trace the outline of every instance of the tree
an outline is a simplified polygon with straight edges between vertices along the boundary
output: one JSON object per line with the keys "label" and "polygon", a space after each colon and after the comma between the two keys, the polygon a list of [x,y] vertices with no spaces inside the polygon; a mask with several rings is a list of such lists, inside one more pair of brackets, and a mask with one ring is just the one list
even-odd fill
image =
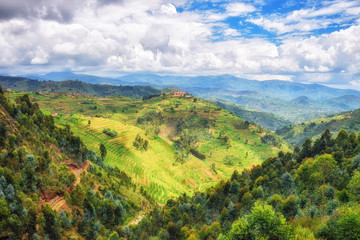
{"label": "tree", "polygon": [[231,229],[227,235],[220,235],[218,239],[225,240],[236,240],[259,239],[290,239],[290,228],[287,224],[285,219],[283,215],[275,212],[272,207],[262,202],[256,202],[254,207],[252,208],[251,215],[249,215],[244,218],[240,218],[236,221],[232,225]]}
{"label": "tree", "polygon": [[330,181],[331,175],[334,171],[336,168],[336,162],[332,156],[328,154],[325,154],[320,156],[315,159],[314,164],[315,173],[318,175],[320,181],[321,180],[325,185],[325,183]]}
{"label": "tree", "polygon": [[307,138],[304,143],[303,142],[302,148],[299,155],[300,157],[300,161],[305,158],[311,157],[312,155],[312,140],[309,138]]}
{"label": "tree", "polygon": [[109,240],[120,240],[119,234],[117,232],[113,232],[109,237]]}
{"label": "tree", "polygon": [[354,240],[360,238],[360,215],[359,206],[351,208],[345,207],[337,211],[337,214],[333,214],[330,219],[321,226],[316,233],[316,237],[324,239],[336,239],[340,240],[345,239]]}
{"label": "tree", "polygon": [[60,235],[59,228],[57,225],[56,217],[56,213],[52,210],[50,205],[47,203],[42,209],[42,213],[44,217],[45,221],[44,231],[48,234],[50,239],[55,239],[53,240],[60,239]]}
{"label": "tree", "polygon": [[281,182],[285,195],[293,194],[294,192],[294,181],[292,175],[287,172],[285,172],[281,177]]}
{"label": "tree", "polygon": [[253,207],[251,215],[247,216],[246,219],[248,223],[250,233],[256,239],[288,239],[290,235],[290,228],[287,224],[285,219],[283,215],[275,213],[272,207],[261,202],[256,202],[254,207]]}
{"label": "tree", "polygon": [[341,129],[338,134],[335,140],[336,143],[339,147],[344,145],[348,138],[348,133],[345,131],[347,130]]}
{"label": "tree", "polygon": [[100,151],[102,159],[104,160],[105,156],[107,155],[107,151],[105,145],[104,144],[100,144]]}
{"label": "tree", "polygon": [[348,185],[348,186],[350,193],[354,194],[356,197],[360,197],[360,173],[357,171],[355,171],[355,173]]}

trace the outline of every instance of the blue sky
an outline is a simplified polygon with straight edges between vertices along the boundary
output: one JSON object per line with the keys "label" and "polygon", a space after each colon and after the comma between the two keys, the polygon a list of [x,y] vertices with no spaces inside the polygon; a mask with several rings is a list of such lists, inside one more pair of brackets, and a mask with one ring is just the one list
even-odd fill
{"label": "blue sky", "polygon": [[251,1],[226,1],[150,0],[51,0],[0,0],[0,47],[3,51],[0,57],[0,72],[9,74],[44,73],[52,71],[71,70],[75,72],[107,76],[135,72],[152,72],[161,74],[184,75],[208,75],[229,74],[250,79],[263,80],[277,79],[281,80],[323,84],[335,87],[360,89],[360,0],[300,1],[259,0]]}

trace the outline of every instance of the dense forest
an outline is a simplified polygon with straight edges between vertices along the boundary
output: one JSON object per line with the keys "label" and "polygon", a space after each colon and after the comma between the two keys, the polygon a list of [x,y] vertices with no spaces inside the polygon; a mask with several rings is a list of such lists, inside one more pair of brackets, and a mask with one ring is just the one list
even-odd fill
{"label": "dense forest", "polygon": [[145,211],[151,207],[152,202],[144,191],[132,184],[131,179],[117,168],[109,167],[103,163],[106,153],[100,157],[86,147],[79,137],[73,135],[69,127],[60,128],[56,126],[52,115],[44,115],[37,105],[32,103],[27,95],[19,96],[13,104],[5,95],[0,86],[0,232],[0,239],[82,239],[106,239],[129,233],[129,229],[121,227],[127,222],[135,217],[140,210]]}

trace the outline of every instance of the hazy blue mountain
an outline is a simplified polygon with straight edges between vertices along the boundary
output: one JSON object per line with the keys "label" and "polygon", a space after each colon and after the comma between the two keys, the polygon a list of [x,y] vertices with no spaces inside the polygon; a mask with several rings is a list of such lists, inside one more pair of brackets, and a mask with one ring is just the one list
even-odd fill
{"label": "hazy blue mountain", "polygon": [[249,110],[254,110],[260,112],[265,112],[274,114],[281,117],[281,118],[298,124],[299,123],[313,119],[323,117],[329,114],[334,113],[357,109],[360,108],[360,97],[353,95],[346,95],[338,97],[321,100],[313,99],[305,96],[301,96],[291,100],[288,100],[277,97],[272,97],[266,96],[254,91],[236,91],[219,88],[183,88],[187,91],[197,96],[205,98],[216,98],[236,104],[236,105],[245,107]]}
{"label": "hazy blue mountain", "polygon": [[291,102],[298,104],[307,105],[311,104],[311,99],[305,96],[301,96],[299,97],[298,97],[292,100]]}
{"label": "hazy blue mountain", "polygon": [[[234,91],[254,91],[269,97],[275,97],[290,100],[303,96],[313,99],[326,99],[348,95],[360,96],[360,92],[349,89],[337,89],[317,84],[307,84],[283,81],[276,80],[262,81],[251,80],[240,78],[230,75],[206,76],[162,76],[155,74],[142,73],[130,74],[113,78],[94,76],[82,74],[77,74],[70,72],[52,72],[44,75],[39,75],[37,79],[58,81],[71,79],[84,81],[90,83],[97,83],[101,84],[105,83],[117,85],[146,85],[167,87],[188,88],[198,87],[205,88],[215,88],[230,89]],[[27,75],[27,77],[32,78],[37,76],[31,75]]]}
{"label": "hazy blue mountain", "polygon": [[101,84],[122,85],[130,85],[126,82],[124,82],[118,79],[109,78],[83,74],[78,74],[71,72],[52,72],[42,75],[30,74],[20,76],[22,77],[44,81],[50,81],[48,80],[56,81],[73,80],[77,80],[93,84]]}
{"label": "hazy blue mountain", "polygon": [[126,75],[118,78],[126,82],[135,82],[148,83],[152,85],[161,85],[172,86],[180,88],[191,88],[195,87],[208,88],[215,88],[230,89],[234,91],[254,91],[266,96],[275,97],[291,100],[298,97],[305,96],[312,99],[325,99],[347,95],[351,95],[360,96],[360,92],[349,89],[337,89],[317,84],[307,84],[275,80],[263,81],[249,80],[229,75],[209,76],[199,76],[195,77],[181,76],[160,76],[152,74],[134,74],[130,75]]}

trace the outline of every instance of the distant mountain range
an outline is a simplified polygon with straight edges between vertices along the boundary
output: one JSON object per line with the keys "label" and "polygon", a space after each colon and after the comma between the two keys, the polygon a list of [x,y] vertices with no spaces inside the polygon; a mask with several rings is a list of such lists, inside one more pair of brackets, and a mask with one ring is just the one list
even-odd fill
{"label": "distant mountain range", "polygon": [[0,84],[3,88],[7,88],[16,90],[36,92],[46,92],[69,93],[75,93],[101,97],[105,96],[109,96],[118,95],[135,98],[140,98],[144,96],[159,94],[161,93],[161,91],[148,86],[117,86],[102,84],[92,84],[81,81],[73,80],[69,80],[56,82],[52,81],[40,81],[26,78],[22,77],[18,77],[0,76]]}
{"label": "distant mountain range", "polygon": [[[23,77],[42,80],[62,81],[70,79],[77,80],[93,84],[102,84],[97,86],[101,86],[105,84],[116,85],[147,86],[153,86],[144,92],[133,94],[122,93],[126,96],[141,97],[146,93],[153,94],[157,94],[154,88],[161,89],[172,87],[184,90],[196,96],[204,98],[216,99],[220,105],[230,107],[243,117],[246,115],[252,121],[270,129],[280,128],[288,124],[288,121],[297,124],[309,120],[323,117],[329,114],[353,110],[360,108],[360,92],[355,90],[347,89],[337,89],[317,84],[306,84],[274,80],[264,81],[249,80],[228,75],[210,76],[199,76],[195,77],[187,76],[162,76],[154,74],[129,74],[115,78],[94,76],[69,72],[53,72],[43,75],[26,75]],[[85,94],[96,95],[100,96],[108,93],[117,88],[113,89],[108,87],[107,91],[100,93],[94,89],[83,92]],[[281,118],[275,119],[270,115],[255,114],[253,110],[257,112],[264,112],[274,114]],[[27,90],[32,89],[27,86],[18,90]],[[239,106],[229,105],[228,103],[235,104]]]}
{"label": "distant mountain range", "polygon": [[53,72],[43,75],[24,75],[24,77],[41,80],[51,80],[55,81],[68,80],[78,80],[90,83],[121,85],[146,85],[166,87],[170,86],[180,88],[182,89],[198,87],[205,88],[213,88],[230,89],[234,91],[253,91],[269,97],[275,97],[290,100],[298,97],[305,96],[311,99],[315,99],[317,100],[338,97],[345,95],[349,95],[360,96],[360,92],[355,90],[347,89],[337,89],[317,84],[307,84],[283,81],[276,80],[262,81],[251,80],[240,78],[230,75],[206,76],[198,76],[194,77],[190,76],[162,76],[154,74],[130,74],[114,78],[108,77],[103,77],[81,74],[76,74],[72,72]]}
{"label": "distant mountain range", "polygon": [[360,108],[360,96],[354,95],[346,95],[325,99],[312,99],[306,96],[300,96],[290,100],[274,97],[266,96],[254,91],[235,91],[219,88],[186,88],[184,89],[202,98],[216,98],[242,106],[255,111],[272,113],[296,124],[312,119],[323,117],[331,113],[333,113],[354,110]]}

